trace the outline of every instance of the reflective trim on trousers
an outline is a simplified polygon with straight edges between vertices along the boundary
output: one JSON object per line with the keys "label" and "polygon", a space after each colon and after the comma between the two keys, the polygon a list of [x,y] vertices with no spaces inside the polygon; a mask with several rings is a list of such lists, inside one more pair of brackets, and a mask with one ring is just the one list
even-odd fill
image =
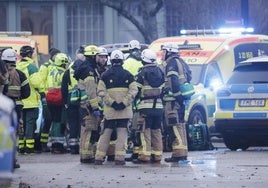
{"label": "reflective trim on trousers", "polygon": [[22,139],[23,138],[19,139],[18,144],[19,149],[21,149],[25,147],[25,142],[24,138]]}
{"label": "reflective trim on trousers", "polygon": [[50,139],[51,143],[59,143],[64,144],[66,141],[65,137],[51,137],[51,141]]}
{"label": "reflective trim on trousers", "polygon": [[41,137],[40,142],[43,143],[48,143],[49,134],[47,133],[41,133]]}
{"label": "reflective trim on trousers", "polygon": [[179,144],[177,145],[173,145],[172,148],[173,150],[180,149],[186,149],[187,151],[187,146],[185,145],[183,145],[182,139],[180,134],[179,133],[179,132],[176,126],[174,126],[172,127],[175,135],[176,139],[178,139]]}
{"label": "reflective trim on trousers", "polygon": [[105,157],[106,156],[106,152],[104,152],[97,150],[96,152],[96,156]]}
{"label": "reflective trim on trousers", "polygon": [[147,146],[146,148],[147,145],[146,144],[144,132],[141,132],[140,136],[141,138],[141,145],[139,154],[149,156],[151,155],[151,151],[146,151]]}
{"label": "reflective trim on trousers", "polygon": [[76,138],[72,138],[70,139],[69,140],[69,145],[72,146],[78,145],[78,139]]}
{"label": "reflective trim on trousers", "polygon": [[152,154],[160,156],[162,156],[163,152],[161,151],[152,150],[151,153]]}
{"label": "reflective trim on trousers", "polygon": [[93,151],[89,150],[86,150],[80,149],[80,154],[82,155],[86,155],[93,156],[94,155]]}
{"label": "reflective trim on trousers", "polygon": [[115,155],[118,156],[122,156],[126,155],[126,151],[115,151]]}
{"label": "reflective trim on trousers", "polygon": [[34,147],[35,140],[33,139],[26,139],[26,147],[31,149],[35,148]]}

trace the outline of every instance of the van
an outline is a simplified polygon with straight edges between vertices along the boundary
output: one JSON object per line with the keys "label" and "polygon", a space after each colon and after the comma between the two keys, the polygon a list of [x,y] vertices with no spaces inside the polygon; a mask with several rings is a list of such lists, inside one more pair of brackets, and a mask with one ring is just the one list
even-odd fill
{"label": "van", "polygon": [[[209,128],[211,136],[220,136],[215,130],[213,119],[213,115],[215,111],[215,97],[216,89],[227,81],[231,74],[234,67],[237,63],[253,57],[268,54],[268,36],[264,35],[246,34],[207,34],[203,33],[203,35],[191,35],[179,36],[160,38],[154,41],[150,44],[149,48],[157,52],[159,58],[161,54],[161,46],[168,43],[176,43],[178,46],[180,55],[190,67],[192,71],[192,82],[195,87],[195,93],[190,100],[186,101],[185,118],[187,124],[207,124]],[[162,63],[160,59],[158,63]]]}
{"label": "van", "polygon": [[36,40],[31,38],[30,39],[31,33],[32,32],[0,32],[0,51],[6,48],[11,48],[17,51],[18,56],[18,60],[22,59],[21,58],[19,55],[21,47],[26,45],[30,46],[34,48],[33,58],[36,66],[38,67],[39,63],[38,49],[38,44]]}

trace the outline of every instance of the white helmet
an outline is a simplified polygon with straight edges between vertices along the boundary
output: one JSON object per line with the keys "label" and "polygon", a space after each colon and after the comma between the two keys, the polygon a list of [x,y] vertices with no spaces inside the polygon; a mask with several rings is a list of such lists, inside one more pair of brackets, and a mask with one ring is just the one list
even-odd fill
{"label": "white helmet", "polygon": [[166,44],[162,46],[162,50],[167,50],[169,52],[176,52],[177,54],[179,47],[178,49],[178,45],[174,43],[168,43],[170,44]]}
{"label": "white helmet", "polygon": [[146,49],[142,51],[141,56],[142,61],[148,63],[156,63],[157,56],[156,54],[153,50],[149,49]]}
{"label": "white helmet", "polygon": [[9,49],[11,48],[7,49],[2,52],[2,56],[1,59],[4,60],[14,62],[17,60],[17,54],[15,50],[13,49]]}
{"label": "white helmet", "polygon": [[124,56],[122,51],[118,50],[114,50],[113,52],[112,50],[111,57],[110,59],[113,60],[124,60]]}
{"label": "white helmet", "polygon": [[106,48],[102,47],[98,47],[98,54],[96,55],[104,55],[108,56],[108,52]]}
{"label": "white helmet", "polygon": [[130,50],[135,49],[141,49],[140,42],[136,40],[131,40],[128,45],[128,46]]}

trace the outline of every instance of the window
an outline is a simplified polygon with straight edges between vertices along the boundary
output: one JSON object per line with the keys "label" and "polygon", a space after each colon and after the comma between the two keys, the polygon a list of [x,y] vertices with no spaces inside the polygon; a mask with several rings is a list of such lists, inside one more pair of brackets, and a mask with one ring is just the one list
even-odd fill
{"label": "window", "polygon": [[89,44],[99,45],[104,43],[104,25],[103,6],[100,5],[100,3],[66,3],[67,15],[67,48],[68,54],[74,54],[77,48],[82,45]]}
{"label": "window", "polygon": [[6,23],[7,18],[7,14],[6,10],[7,10],[6,4],[4,4],[2,3],[0,7],[0,15],[1,19],[0,24],[0,31],[6,31],[7,29],[7,21]]}

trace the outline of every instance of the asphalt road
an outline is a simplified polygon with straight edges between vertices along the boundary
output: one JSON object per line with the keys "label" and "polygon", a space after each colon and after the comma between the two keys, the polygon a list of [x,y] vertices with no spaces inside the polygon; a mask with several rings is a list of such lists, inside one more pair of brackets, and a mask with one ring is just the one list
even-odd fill
{"label": "asphalt road", "polygon": [[[120,187],[139,188],[144,187],[149,188],[178,187],[182,188],[186,187],[203,188],[211,187],[215,188],[228,187],[239,187],[244,188],[248,187],[261,188],[266,188],[268,185],[268,147],[254,147],[250,148],[246,151],[231,151],[224,147],[223,143],[214,143],[218,150],[206,151],[193,151],[189,152],[188,160],[188,164],[181,164],[175,163],[171,164],[163,161],[158,165],[140,165],[129,162],[124,166],[116,166],[111,162],[105,162],[103,166],[87,165],[79,163],[79,155],[64,154],[58,155],[48,153],[29,155],[19,155],[18,158],[22,168],[15,170],[11,177],[11,181],[4,186],[0,184],[0,187],[41,188],[53,188],[57,187],[62,188],[111,188]],[[164,157],[170,156],[170,153],[164,153]]]}

